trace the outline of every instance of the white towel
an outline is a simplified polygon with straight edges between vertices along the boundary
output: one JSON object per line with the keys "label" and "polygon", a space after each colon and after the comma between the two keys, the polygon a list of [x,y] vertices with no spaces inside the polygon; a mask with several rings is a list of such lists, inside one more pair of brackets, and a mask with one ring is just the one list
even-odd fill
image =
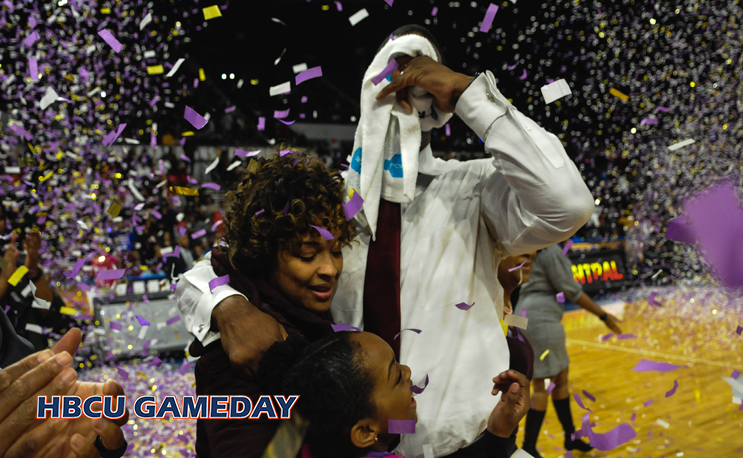
{"label": "white towel", "polygon": [[[433,96],[419,87],[410,88],[408,97],[415,110],[410,114],[397,102],[394,92],[383,100],[377,101],[376,96],[389,81],[385,79],[375,86],[372,79],[381,73],[394,58],[404,55],[415,57],[424,55],[439,61],[434,46],[426,39],[418,35],[405,35],[388,42],[378,53],[363,77],[361,96],[361,114],[355,137],[354,146],[346,181],[347,190],[357,190],[364,201],[363,209],[356,216],[360,223],[369,225],[373,239],[375,239],[380,198],[391,202],[408,203],[414,199],[422,132],[443,126],[451,117],[452,113],[440,113],[435,109]],[[430,155],[430,147],[425,152]]]}

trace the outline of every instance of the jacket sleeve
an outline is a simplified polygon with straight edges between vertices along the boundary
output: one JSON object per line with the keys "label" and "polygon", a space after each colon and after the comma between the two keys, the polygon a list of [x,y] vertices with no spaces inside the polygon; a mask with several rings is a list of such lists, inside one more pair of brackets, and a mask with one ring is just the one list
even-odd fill
{"label": "jacket sleeve", "polygon": [[569,157],[558,138],[518,111],[498,90],[492,73],[486,72],[475,79],[461,96],[456,106],[456,113],[483,141],[486,151],[493,156],[494,171],[490,170],[483,174],[481,193],[481,213],[489,228],[509,254],[518,254],[536,250],[567,239],[588,221],[594,209],[593,198],[575,165]]}
{"label": "jacket sleeve", "polygon": [[219,333],[210,330],[212,310],[223,300],[234,295],[239,295],[247,299],[244,295],[228,285],[224,285],[217,288],[212,293],[208,282],[217,277],[211,265],[211,254],[207,254],[204,260],[195,264],[193,268],[181,276],[176,289],[176,301],[189,332],[193,335],[205,346],[219,338]]}

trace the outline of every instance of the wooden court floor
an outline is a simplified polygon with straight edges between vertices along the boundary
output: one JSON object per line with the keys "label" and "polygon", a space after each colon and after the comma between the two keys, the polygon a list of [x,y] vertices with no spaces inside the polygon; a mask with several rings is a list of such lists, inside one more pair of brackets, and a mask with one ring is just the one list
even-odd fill
{"label": "wooden court floor", "polygon": [[[581,311],[566,313],[563,319],[568,342],[567,347],[571,362],[569,375],[571,395],[580,393],[585,406],[593,410],[591,417],[595,432],[602,433],[614,428],[621,422],[629,422],[638,433],[637,438],[609,452],[572,452],[575,457],[641,458],[701,457],[717,458],[743,457],[743,412],[732,401],[732,388],[720,377],[729,377],[734,369],[743,370],[743,337],[735,333],[737,325],[743,325],[743,317],[740,307],[728,307],[697,297],[698,308],[670,300],[662,307],[649,307],[646,300],[625,305],[623,332],[635,334],[636,339],[618,340],[614,337],[602,343],[599,338],[609,332],[598,319]],[[537,447],[544,458],[565,457],[562,429],[550,402]],[[630,370],[642,359],[688,366],[671,372],[634,372]],[[574,422],[578,430],[584,412],[571,398]],[[677,392],[666,399],[665,394],[673,388],[675,379],[679,382]],[[517,444],[522,444],[524,423],[522,419]],[[581,393],[585,390],[596,398],[595,404]],[[694,299],[693,292],[682,297],[678,302]],[[632,413],[636,413],[636,422],[631,421]],[[644,403],[651,400],[652,404],[645,408]]]}

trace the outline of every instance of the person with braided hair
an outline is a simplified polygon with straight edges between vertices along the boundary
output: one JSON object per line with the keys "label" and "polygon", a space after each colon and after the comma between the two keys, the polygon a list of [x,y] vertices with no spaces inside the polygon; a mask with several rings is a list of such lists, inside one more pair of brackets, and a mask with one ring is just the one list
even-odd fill
{"label": "person with braided hair", "polygon": [[[332,332],[329,310],[343,267],[342,246],[349,243],[354,232],[343,211],[343,184],[338,172],[328,170],[322,162],[287,150],[269,159],[257,159],[233,190],[227,193],[229,205],[224,222],[224,240],[191,270],[196,276],[186,275],[178,285],[181,307],[200,307],[206,300],[226,294],[225,289],[239,293],[224,300],[247,300],[255,307],[243,308],[242,313],[253,313],[260,318],[243,335],[253,335],[270,327],[280,339],[288,337],[305,345]],[[262,393],[253,373],[234,368],[218,331],[232,324],[238,317],[233,315],[211,325],[211,340],[194,341],[190,348],[191,355],[200,357],[195,369],[197,395],[244,395],[250,397],[254,405]],[[262,457],[280,422],[265,418],[257,419],[198,419],[196,449],[198,457]],[[209,272],[208,278],[200,282],[198,272]],[[194,294],[182,291],[187,285],[198,292]]]}

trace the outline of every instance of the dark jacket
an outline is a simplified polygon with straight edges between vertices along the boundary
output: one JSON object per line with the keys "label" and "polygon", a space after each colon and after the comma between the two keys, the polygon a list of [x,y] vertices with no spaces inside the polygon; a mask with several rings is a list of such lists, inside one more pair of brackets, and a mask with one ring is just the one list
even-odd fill
{"label": "dark jacket", "polygon": [[[212,256],[212,265],[217,276],[229,275],[231,287],[246,295],[252,305],[275,318],[285,329],[290,337],[307,344],[332,332],[330,315],[321,316],[289,304],[280,292],[263,279],[247,277],[231,267],[226,255],[215,250]],[[264,415],[262,419],[197,419],[197,433],[196,450],[198,458],[223,457],[260,458],[273,437],[280,420],[268,420]],[[252,377],[244,376],[233,369],[220,341],[213,342],[205,348],[195,340],[191,347],[191,355],[200,357],[195,369],[197,395],[247,395],[254,404],[262,394],[267,394]]]}

